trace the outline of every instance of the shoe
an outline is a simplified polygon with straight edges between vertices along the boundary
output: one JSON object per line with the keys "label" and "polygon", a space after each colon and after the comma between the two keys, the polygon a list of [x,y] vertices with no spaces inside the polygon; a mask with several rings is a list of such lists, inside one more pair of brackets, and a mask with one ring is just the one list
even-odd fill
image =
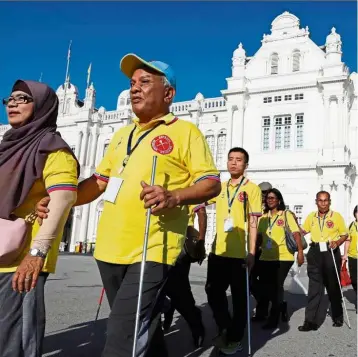
{"label": "shoe", "polygon": [[288,322],[289,320],[289,318],[287,308],[287,302],[285,301],[283,302],[282,302],[280,306],[281,318],[282,322]]}
{"label": "shoe", "polygon": [[205,339],[205,329],[203,325],[201,325],[201,327],[196,330],[194,330],[192,331],[193,343],[196,349],[202,347]]}
{"label": "shoe", "polygon": [[238,352],[243,350],[243,348],[241,343],[240,341],[238,342],[230,342],[224,347],[220,348],[220,353],[224,354],[225,355],[233,355]]}
{"label": "shoe", "polygon": [[223,331],[219,332],[219,334],[213,338],[212,342],[215,347],[220,348],[225,347],[227,344],[227,331],[225,328]]}
{"label": "shoe", "polygon": [[339,318],[338,319],[334,319],[333,322],[333,327],[342,327],[343,325],[343,319]]}
{"label": "shoe", "polygon": [[305,321],[303,325],[298,327],[298,330],[301,332],[315,331],[318,330],[318,326],[317,324],[306,321]]}

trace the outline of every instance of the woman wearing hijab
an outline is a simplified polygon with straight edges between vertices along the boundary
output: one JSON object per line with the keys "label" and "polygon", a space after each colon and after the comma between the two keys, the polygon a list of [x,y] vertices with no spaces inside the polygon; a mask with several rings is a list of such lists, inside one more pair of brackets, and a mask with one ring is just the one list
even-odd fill
{"label": "woman wearing hijab", "polygon": [[[70,148],[56,131],[57,127],[58,101],[56,93],[46,85],[38,82],[17,80],[14,85],[10,97],[3,100],[11,127],[5,134],[0,146],[0,231],[1,239],[6,240],[6,229],[4,223],[22,219],[26,222],[26,233],[23,244],[19,249],[15,258],[8,262],[0,261],[0,357],[41,357],[45,326],[44,286],[49,273],[54,273],[63,229],[71,208],[76,200],[79,168]],[[49,217],[40,227],[34,216],[35,203],[45,195],[51,196]]]}
{"label": "woman wearing hijab", "polygon": [[266,302],[267,306],[270,301],[272,302],[268,320],[262,329],[274,329],[278,326],[280,315],[283,322],[288,322],[287,304],[284,300],[284,290],[283,286],[288,273],[294,262],[294,256],[287,248],[285,236],[285,226],[289,227],[298,245],[298,249],[297,262],[300,267],[304,262],[304,258],[299,227],[293,215],[290,211],[286,211],[286,207],[281,192],[274,188],[268,190],[265,199],[265,204],[264,213],[259,220],[258,233],[262,251],[259,263],[259,273],[262,291],[262,297]]}

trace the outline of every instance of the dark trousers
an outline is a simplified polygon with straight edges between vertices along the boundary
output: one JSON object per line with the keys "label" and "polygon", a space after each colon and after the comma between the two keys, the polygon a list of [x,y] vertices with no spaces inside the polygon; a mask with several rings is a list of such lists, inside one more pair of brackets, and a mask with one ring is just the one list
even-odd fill
{"label": "dark trousers", "polygon": [[[309,279],[308,296],[308,301],[305,313],[305,321],[317,324],[324,319],[322,318],[326,313],[325,309],[322,305],[324,294],[324,289],[326,288],[331,305],[332,315],[333,320],[339,319],[343,319],[343,313],[340,289],[340,282],[338,282],[337,276],[331,251],[321,252],[319,246],[315,244],[312,244],[307,255],[307,271]],[[334,250],[334,254],[336,265],[339,272],[341,265],[341,257],[339,248]]]}
{"label": "dark trousers", "polygon": [[348,262],[349,272],[351,280],[352,286],[356,293],[357,293],[357,260],[356,258],[348,257]]}
{"label": "dark trousers", "polygon": [[[111,311],[108,321],[106,343],[101,357],[131,357],[132,355],[134,330],[137,307],[141,264],[137,263],[129,265],[113,264],[97,261],[100,273],[109,303]],[[146,270],[145,268],[140,319],[140,326],[138,335],[137,354],[138,357],[147,356],[151,353],[148,349],[151,344],[153,335],[159,345],[164,349],[164,340],[163,333],[158,322],[159,304],[161,292],[167,278],[170,268],[168,265],[152,262],[146,262]],[[166,354],[157,352],[156,357]]]}
{"label": "dark trousers", "polygon": [[277,316],[280,310],[280,306],[284,300],[284,283],[289,271],[293,264],[293,261],[259,261],[259,268],[260,282],[262,302],[268,305],[271,300],[271,309],[270,316]]}
{"label": "dark trousers", "polygon": [[0,273],[0,357],[42,357],[42,349],[45,331],[46,315],[45,310],[44,287],[49,273],[41,273],[38,279],[36,287],[27,293],[22,293],[14,292],[12,288],[12,283],[13,273]]}
{"label": "dark trousers", "polygon": [[200,309],[196,307],[195,300],[192,293],[189,279],[189,275],[191,263],[190,258],[183,249],[175,265],[171,270],[166,284],[164,290],[165,294],[171,299],[171,305],[170,309],[166,314],[166,318],[171,319],[176,309],[181,314],[188,324],[193,333],[201,331],[203,327]]}
{"label": "dark trousers", "polygon": [[[247,322],[246,270],[243,266],[244,259],[222,257],[211,253],[208,258],[208,263],[207,280],[205,289],[207,294],[209,304],[212,310],[214,319],[221,333],[226,328],[228,340],[238,342],[243,338],[244,332]],[[230,285],[233,308],[233,317],[230,316],[226,291]]]}

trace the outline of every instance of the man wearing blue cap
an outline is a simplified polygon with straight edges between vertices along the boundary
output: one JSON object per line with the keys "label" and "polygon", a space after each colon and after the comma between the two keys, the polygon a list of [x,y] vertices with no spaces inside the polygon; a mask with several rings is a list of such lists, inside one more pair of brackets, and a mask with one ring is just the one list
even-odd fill
{"label": "man wearing blue cap", "polygon": [[[81,182],[79,186],[76,205],[82,205],[94,201],[104,192],[104,207],[97,230],[96,248],[94,253],[111,309],[111,313],[108,320],[107,337],[102,357],[131,357],[132,353],[144,234],[147,208],[152,207],[152,216],[150,222],[146,266],[144,277],[140,326],[137,348],[137,356],[165,356],[165,351],[160,351],[159,344],[147,354],[149,343],[156,326],[155,311],[159,311],[157,302],[169,272],[179,256],[184,243],[189,216],[188,205],[196,205],[207,201],[220,193],[221,187],[219,172],[216,167],[204,136],[194,124],[177,118],[169,111],[176,91],[176,80],[173,70],[168,64],[158,61],[146,61],[133,54],[128,54],[121,59],[120,67],[123,73],[130,78],[130,97],[133,111],[136,116],[133,123],[118,130],[114,135],[103,159],[93,176]],[[153,154],[158,156],[154,187],[148,184],[151,174]],[[164,342],[162,329],[157,328],[156,337]],[[47,217],[43,210],[37,206],[39,217]]]}

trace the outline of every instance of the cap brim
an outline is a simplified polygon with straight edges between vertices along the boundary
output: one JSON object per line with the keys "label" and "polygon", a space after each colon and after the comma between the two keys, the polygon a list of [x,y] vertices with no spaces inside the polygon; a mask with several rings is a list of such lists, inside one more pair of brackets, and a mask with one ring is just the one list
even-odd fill
{"label": "cap brim", "polygon": [[148,67],[161,74],[166,75],[161,71],[140,57],[134,54],[130,53],[130,54],[125,55],[122,59],[120,63],[120,68],[123,73],[129,78],[131,78],[134,72],[138,69],[144,67],[142,66]]}

